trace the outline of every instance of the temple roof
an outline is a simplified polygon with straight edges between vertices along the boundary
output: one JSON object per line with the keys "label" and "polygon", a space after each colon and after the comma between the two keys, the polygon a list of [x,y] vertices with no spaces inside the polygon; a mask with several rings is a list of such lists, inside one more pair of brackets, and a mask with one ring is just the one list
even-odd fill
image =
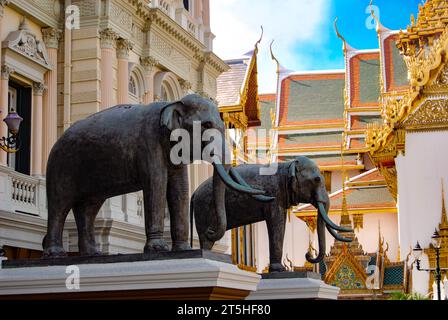
{"label": "temple roof", "polygon": [[404,60],[402,55],[397,47],[397,41],[399,37],[398,33],[393,33],[384,39],[382,44],[383,48],[384,60],[384,69],[385,76],[386,92],[406,90],[409,86],[408,73],[407,67]]}
{"label": "temple roof", "polygon": [[229,65],[230,69],[220,75],[217,79],[217,95],[216,99],[219,106],[232,106],[240,104],[240,98],[243,85],[245,80],[249,65],[250,57],[244,57],[244,58],[233,60],[226,60],[225,62]]}
{"label": "temple roof", "polygon": [[344,71],[337,70],[331,71],[316,72],[292,74],[283,79],[281,85],[280,112],[280,126],[291,125],[303,125],[317,123],[343,123],[344,101]]}
{"label": "temple roof", "polygon": [[[378,169],[373,169],[369,171],[352,178],[345,183],[345,189],[347,205],[347,208],[350,213],[360,213],[371,210],[384,210],[384,212],[396,212],[396,204],[393,198],[388,191],[386,183],[384,179],[378,171]],[[329,214],[340,214],[342,210],[343,200],[343,194],[342,189],[330,195],[330,200],[331,204]],[[311,205],[307,204],[307,205],[300,206],[295,210],[296,216],[304,216],[313,215],[317,213],[315,208]]]}
{"label": "temple roof", "polygon": [[221,74],[217,79],[217,95],[216,99],[221,112],[240,113],[244,114],[243,126],[256,126],[260,125],[260,115],[258,89],[257,51],[257,46],[256,49],[248,53],[241,58],[229,60],[225,61],[231,69]]}

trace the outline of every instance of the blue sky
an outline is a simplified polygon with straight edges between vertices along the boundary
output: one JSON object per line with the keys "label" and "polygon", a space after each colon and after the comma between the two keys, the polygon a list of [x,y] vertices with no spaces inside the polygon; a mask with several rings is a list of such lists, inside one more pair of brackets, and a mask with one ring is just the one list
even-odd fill
{"label": "blue sky", "polygon": [[[279,1],[265,0],[211,0],[211,10],[212,32],[216,35],[214,50],[221,58],[226,59],[235,58],[252,49],[260,34],[260,25],[264,25],[265,33],[259,56],[259,84],[261,93],[274,92],[276,79],[275,72],[275,66],[270,59],[269,50],[269,43],[275,39],[274,52],[284,67],[291,70],[297,71],[344,68],[341,40],[336,37],[333,27],[335,17],[339,18],[338,24],[340,32],[351,46],[357,49],[372,49],[378,47],[378,41],[375,30],[368,27],[371,23],[369,7],[370,0],[283,0]],[[380,19],[383,25],[391,29],[405,29],[410,22],[411,13],[417,17],[418,6],[424,0],[374,0],[373,4],[378,7]]]}

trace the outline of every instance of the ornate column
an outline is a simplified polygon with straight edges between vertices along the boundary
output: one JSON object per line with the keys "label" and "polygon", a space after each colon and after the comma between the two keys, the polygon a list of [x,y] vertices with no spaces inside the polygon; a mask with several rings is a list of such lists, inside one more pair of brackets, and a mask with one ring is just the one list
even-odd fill
{"label": "ornate column", "polygon": [[[1,71],[0,97],[0,118],[3,119],[7,115],[8,111],[8,88],[9,74],[13,71],[11,70],[6,72],[5,77],[6,75],[6,80],[4,80],[4,66],[2,66]],[[4,8],[9,4],[9,0],[0,0],[0,33],[1,35],[3,30],[2,23],[3,25]],[[1,120],[0,127],[0,137],[6,136],[8,132],[6,124]],[[5,152],[1,152],[0,157],[0,165],[7,165],[7,155]],[[2,49],[0,45],[0,59],[2,55],[1,49]]]}
{"label": "ornate column", "polygon": [[192,86],[191,82],[190,82],[186,80],[180,79],[179,81],[180,87],[181,85],[182,92],[184,96],[189,94],[190,90],[191,90]]}
{"label": "ornate column", "polygon": [[42,157],[43,153],[42,146],[42,133],[43,107],[42,109],[43,101],[43,94],[46,87],[43,83],[33,83],[33,95],[32,118],[32,126],[31,149],[31,175],[38,176],[42,176]]}
{"label": "ornate column", "polygon": [[116,100],[113,93],[113,62],[116,54],[115,52],[115,48],[117,36],[116,33],[109,28],[100,31],[101,60],[101,109],[105,109],[110,107],[116,104]]}
{"label": "ornate column", "polygon": [[[10,74],[15,72],[12,68],[5,65],[4,64],[1,68],[0,92],[0,119],[4,119],[8,113],[8,100],[9,80]],[[8,133],[8,129],[6,125],[3,121],[0,121],[0,137],[7,137]],[[0,165],[7,165],[7,153],[2,151],[0,154]]]}
{"label": "ornate column", "polygon": [[158,61],[154,58],[150,56],[145,57],[140,59],[141,64],[145,69],[146,75],[147,91],[145,92],[144,101],[145,104],[149,104],[153,102],[154,102],[154,75],[156,71],[156,66],[158,65]]}
{"label": "ornate column", "polygon": [[129,76],[128,63],[129,57],[129,53],[132,49],[132,44],[129,40],[125,39],[117,39],[117,48],[118,70],[118,84],[117,99],[118,104],[124,104],[128,103],[128,98]]}
{"label": "ornate column", "polygon": [[44,42],[46,46],[49,60],[53,68],[44,75],[44,81],[48,87],[43,96],[43,128],[44,132],[43,145],[42,174],[46,172],[46,165],[50,151],[57,139],[57,97],[58,93],[57,88],[57,70],[58,56],[59,40],[61,39],[62,31],[52,28],[46,28],[42,30]]}

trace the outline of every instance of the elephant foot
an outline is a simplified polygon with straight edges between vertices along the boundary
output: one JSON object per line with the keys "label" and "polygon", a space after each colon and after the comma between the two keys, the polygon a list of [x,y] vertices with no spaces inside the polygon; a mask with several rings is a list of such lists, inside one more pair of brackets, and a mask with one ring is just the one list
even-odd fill
{"label": "elephant foot", "polygon": [[171,251],[185,251],[192,250],[192,249],[188,242],[174,242]]}
{"label": "elephant foot", "polygon": [[43,257],[46,258],[62,258],[68,256],[62,246],[58,246],[54,245],[55,246],[50,246],[44,249],[43,253]]}
{"label": "elephant foot", "polygon": [[167,243],[162,239],[152,239],[147,242],[144,249],[144,253],[160,252],[164,252],[169,251],[169,247]]}
{"label": "elephant foot", "polygon": [[274,272],[286,272],[286,269],[282,264],[278,263],[272,263],[274,264],[270,264],[269,268],[269,272],[271,273]]}
{"label": "elephant foot", "polygon": [[102,252],[98,250],[97,250],[95,245],[90,245],[85,247],[81,249],[80,250],[80,255],[83,256],[98,256],[102,255]]}

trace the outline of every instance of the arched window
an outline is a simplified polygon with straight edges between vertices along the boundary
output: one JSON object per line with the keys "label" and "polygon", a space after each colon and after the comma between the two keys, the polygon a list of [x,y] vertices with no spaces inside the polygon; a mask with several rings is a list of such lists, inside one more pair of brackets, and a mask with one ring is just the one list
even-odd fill
{"label": "arched window", "polygon": [[129,85],[129,93],[135,96],[138,96],[138,90],[136,81],[135,76],[132,75],[130,78]]}
{"label": "arched window", "polygon": [[190,8],[189,4],[189,0],[183,0],[184,7],[188,12],[189,10],[189,6]]}

